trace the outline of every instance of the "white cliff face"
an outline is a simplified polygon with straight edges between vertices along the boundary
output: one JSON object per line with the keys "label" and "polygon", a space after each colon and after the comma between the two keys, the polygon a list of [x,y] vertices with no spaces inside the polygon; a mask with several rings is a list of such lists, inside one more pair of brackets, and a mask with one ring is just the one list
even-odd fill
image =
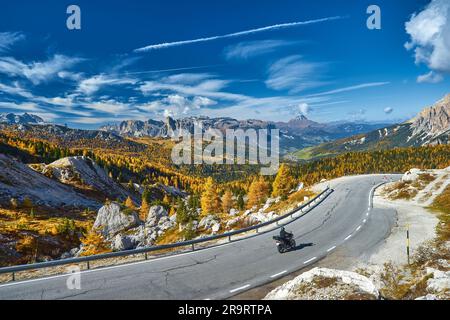
{"label": "white cliff face", "polygon": [[270,292],[264,299],[267,300],[303,300],[318,299],[325,300],[330,299],[334,300],[358,298],[373,299],[378,299],[379,293],[374,284],[366,277],[356,273],[348,271],[343,271],[324,268],[316,268],[304,273]]}
{"label": "white cliff face", "polygon": [[441,134],[450,130],[450,94],[440,100],[434,105],[421,111],[412,121],[412,127],[414,130],[413,134],[415,135],[422,132],[426,133],[430,136],[436,136]]}
{"label": "white cliff face", "polygon": [[139,225],[140,221],[137,213],[133,211],[125,212],[122,208],[118,203],[113,202],[106,205],[101,208],[100,209],[93,227],[101,232],[103,236],[107,239],[112,239],[116,235],[121,232],[128,230]]}

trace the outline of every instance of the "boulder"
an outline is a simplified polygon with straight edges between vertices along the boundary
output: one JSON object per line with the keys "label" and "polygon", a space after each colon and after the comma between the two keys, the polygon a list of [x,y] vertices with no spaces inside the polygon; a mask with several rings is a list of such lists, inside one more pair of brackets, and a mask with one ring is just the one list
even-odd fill
{"label": "boulder", "polygon": [[216,216],[212,215],[208,215],[200,220],[199,224],[199,228],[202,228],[206,230],[212,230],[213,233],[218,232],[220,229],[220,222]]}
{"label": "boulder", "polygon": [[133,239],[129,236],[124,236],[120,234],[117,234],[112,244],[112,249],[116,251],[118,251],[134,249],[135,245],[135,243]]}
{"label": "boulder", "polygon": [[446,293],[450,288],[450,271],[446,272],[431,268],[426,268],[427,275],[431,275],[434,277],[427,280],[427,290],[428,292],[437,293]]}
{"label": "boulder", "polygon": [[319,299],[323,300],[346,299],[379,299],[379,293],[374,284],[366,277],[356,273],[348,271],[343,271],[324,268],[315,268],[304,273],[270,292],[264,299],[269,300],[290,300]]}
{"label": "boulder", "polygon": [[128,209],[124,210],[120,204],[113,202],[104,205],[98,212],[93,228],[97,230],[100,230],[105,239],[111,239],[117,234],[132,228],[138,226],[141,222],[137,213]]}
{"label": "boulder", "polygon": [[149,227],[158,225],[159,221],[163,218],[168,218],[168,213],[166,209],[164,207],[160,206],[152,206],[149,210],[145,225]]}
{"label": "boulder", "polygon": [[422,172],[422,170],[415,168],[408,170],[404,175],[403,175],[401,180],[405,182],[409,182],[417,180],[419,176]]}

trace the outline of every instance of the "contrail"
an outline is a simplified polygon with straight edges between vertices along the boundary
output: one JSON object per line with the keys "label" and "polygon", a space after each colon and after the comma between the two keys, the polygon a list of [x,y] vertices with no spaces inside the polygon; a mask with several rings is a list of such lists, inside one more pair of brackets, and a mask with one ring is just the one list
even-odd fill
{"label": "contrail", "polygon": [[264,27],[242,31],[228,34],[208,37],[189,40],[170,42],[163,43],[150,45],[133,50],[136,52],[143,52],[162,49],[173,47],[180,46],[197,43],[206,42],[227,38],[238,37],[242,36],[261,32],[294,27],[336,20],[343,19],[346,17],[338,16],[328,17],[324,18],[305,21],[280,24],[278,24]]}

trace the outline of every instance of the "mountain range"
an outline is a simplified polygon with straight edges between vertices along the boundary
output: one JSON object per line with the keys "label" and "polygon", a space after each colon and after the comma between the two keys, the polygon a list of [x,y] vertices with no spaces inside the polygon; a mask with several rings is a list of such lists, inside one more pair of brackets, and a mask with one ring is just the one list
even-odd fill
{"label": "mountain range", "polygon": [[306,116],[302,115],[287,122],[274,122],[251,119],[245,120],[239,120],[227,117],[212,118],[206,117],[188,117],[179,119],[175,119],[168,117],[163,121],[149,120],[145,121],[135,120],[127,120],[119,123],[102,126],[100,130],[119,135],[123,137],[170,137],[175,131],[186,131],[193,133],[195,125],[201,122],[203,130],[214,129],[224,132],[228,129],[241,129],[245,130],[250,129],[280,129],[280,149],[282,153],[292,151],[349,136],[370,131],[374,129],[382,127],[386,125],[385,123],[356,123],[352,122],[336,123],[320,123],[310,120]]}
{"label": "mountain range", "polygon": [[384,127],[369,132],[340,139],[304,149],[296,152],[293,154],[295,158],[306,160],[327,156],[331,156],[345,152],[390,149],[398,147],[414,147],[430,145],[448,144],[450,141],[450,93],[433,105],[425,108],[413,118],[403,123]]}
{"label": "mountain range", "polygon": [[17,115],[13,113],[0,113],[0,123],[7,124],[37,124],[44,123],[43,119],[36,115],[25,113],[22,115]]}

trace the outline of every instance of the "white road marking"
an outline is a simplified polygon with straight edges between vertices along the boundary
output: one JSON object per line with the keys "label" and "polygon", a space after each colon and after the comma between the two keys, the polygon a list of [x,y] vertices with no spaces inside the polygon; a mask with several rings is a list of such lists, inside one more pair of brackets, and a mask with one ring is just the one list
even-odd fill
{"label": "white road marking", "polygon": [[231,290],[228,292],[232,293],[243,290],[251,286],[249,285],[251,284],[246,284],[248,285],[245,285],[241,287]]}
{"label": "white road marking", "polygon": [[270,278],[274,278],[286,273],[288,271],[286,270],[283,271],[278,273],[271,276],[270,277]]}
{"label": "white road marking", "polygon": [[334,246],[330,248],[326,251],[329,252],[330,252],[336,248],[336,246]]}
{"label": "white road marking", "polygon": [[308,264],[308,263],[313,261],[317,259],[317,257],[314,257],[304,262],[304,264]]}
{"label": "white road marking", "polygon": [[365,219],[364,218],[363,223],[366,223],[367,221],[367,219]]}
{"label": "white road marking", "polygon": [[353,236],[351,235],[347,236],[344,240],[345,241],[351,238]]}
{"label": "white road marking", "polygon": [[369,216],[369,212],[367,212],[366,214],[367,218]]}
{"label": "white road marking", "polygon": [[361,225],[357,227],[356,231],[359,231],[361,229]]}
{"label": "white road marking", "polygon": [[[138,265],[160,261],[189,255],[216,249],[222,246],[232,245],[234,243],[224,243],[216,246],[211,247],[202,249],[198,251],[194,251],[181,253],[163,257],[156,258],[152,258],[148,260],[141,261],[118,265],[105,267],[100,267],[95,269],[85,270],[81,270],[80,275],[90,273],[111,270],[120,268],[131,267]],[[58,275],[39,278],[20,281],[12,282],[4,284],[0,284],[0,288],[30,283],[34,282],[43,281],[61,278],[68,277],[72,275],[72,273],[65,274],[60,274]],[[74,263],[73,265],[83,264],[83,262],[79,263]],[[71,264],[66,265],[70,266]]]}

